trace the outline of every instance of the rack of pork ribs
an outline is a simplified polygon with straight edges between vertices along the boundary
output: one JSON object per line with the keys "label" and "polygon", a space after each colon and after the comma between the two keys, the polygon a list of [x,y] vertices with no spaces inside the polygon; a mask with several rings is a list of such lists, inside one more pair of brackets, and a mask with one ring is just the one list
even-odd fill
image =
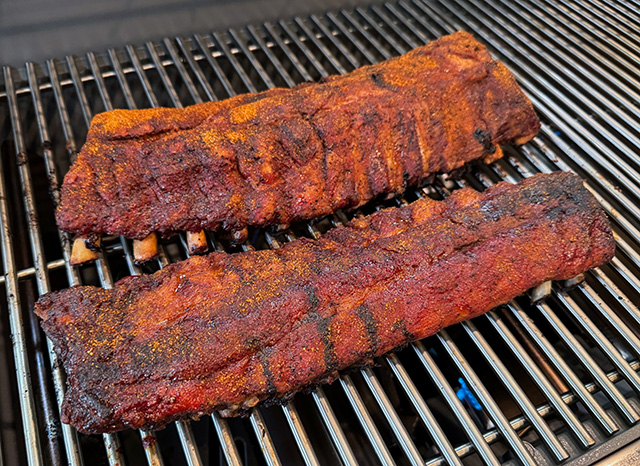
{"label": "rack of pork ribs", "polygon": [[71,260],[75,265],[96,258],[102,235],[119,235],[132,239],[135,259],[141,263],[157,255],[157,234],[167,236],[184,230],[191,253],[207,251],[205,230],[222,231],[237,243],[247,238],[247,227],[281,226],[330,214],[339,209],[357,208],[377,196],[399,194],[409,185],[420,184],[438,172],[449,172],[477,159],[489,162],[502,156],[501,143],[524,143],[536,135],[540,124],[533,108],[508,70],[468,33],[462,31],[441,38],[408,53],[376,65],[359,68],[346,75],[330,77],[319,83],[305,83],[290,89],[275,89],[177,109],[115,110],[95,116],[85,144],[64,180],[56,219],[61,229],[76,235]]}
{"label": "rack of pork ribs", "polygon": [[361,366],[397,347],[434,334],[442,328],[479,315],[518,296],[530,288],[552,280],[567,280],[608,261],[613,256],[615,243],[606,216],[576,174],[558,172],[533,176],[515,185],[503,182],[480,193],[465,187],[441,202],[424,197],[406,206],[383,210],[331,230],[317,240],[299,239],[278,249],[229,254],[216,252],[172,264],[155,273],[124,279],[111,289],[78,286],[44,295],[35,306],[45,331],[52,341],[69,378],[60,418],[85,433],[113,432],[124,428],[159,428],[176,419],[193,418],[215,411],[227,416],[241,414],[261,402],[283,402],[299,391],[336,379],[340,370]]}

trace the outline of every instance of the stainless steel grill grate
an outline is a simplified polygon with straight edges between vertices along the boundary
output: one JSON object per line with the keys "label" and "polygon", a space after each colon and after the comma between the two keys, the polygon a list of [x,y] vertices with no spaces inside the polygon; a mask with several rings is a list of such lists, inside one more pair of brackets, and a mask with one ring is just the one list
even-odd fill
{"label": "stainless steel grill grate", "polygon": [[[0,216],[3,268],[2,291],[7,297],[0,320],[0,462],[8,464],[142,464],[327,464],[556,464],[567,460],[588,464],[640,438],[640,376],[640,313],[635,305],[640,297],[640,90],[640,2],[600,0],[471,0],[439,1],[404,0],[394,3],[258,25],[226,32],[170,39],[38,65],[29,62],[22,70],[5,68],[0,85]],[[180,106],[317,79],[394,56],[461,27],[472,32],[509,66],[543,118],[541,135],[521,149],[507,148],[505,158],[457,181],[441,176],[435,184],[383,204],[400,204],[425,195],[441,198],[464,184],[480,189],[502,180],[516,181],[540,171],[573,170],[583,177],[613,221],[618,246],[616,258],[608,265],[587,274],[585,282],[566,292],[559,283],[542,304],[524,298],[376,361],[376,367],[355,371],[284,406],[255,409],[249,418],[225,420],[215,415],[197,422],[179,422],[160,432],[126,432],[101,438],[80,435],[57,419],[65,378],[31,311],[38,294],[80,283],[108,286],[125,275],[149,272],[188,255],[184,237],[163,242],[160,260],[142,270],[133,263],[130,241],[115,237],[105,239],[105,250],[96,264],[70,268],[68,238],[57,231],[52,214],[58,184],[83,141],[93,114],[119,107]],[[348,218],[343,212],[318,223],[273,234],[258,232],[242,249],[276,247],[301,235],[313,237]],[[464,385],[477,398],[478,408],[455,392]],[[235,250],[210,234],[210,250]]]}

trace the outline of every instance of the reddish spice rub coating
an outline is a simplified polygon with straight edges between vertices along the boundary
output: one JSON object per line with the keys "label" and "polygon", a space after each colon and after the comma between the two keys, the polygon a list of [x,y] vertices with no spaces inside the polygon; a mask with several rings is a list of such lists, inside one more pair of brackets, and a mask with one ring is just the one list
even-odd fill
{"label": "reddish spice rub coating", "polygon": [[501,183],[482,193],[462,188],[445,201],[419,200],[406,207],[384,210],[331,231],[316,241],[301,239],[279,249],[234,254],[214,253],[173,264],[154,274],[126,279],[109,290],[93,287],[76,287],[44,295],[35,308],[63,363],[69,379],[62,410],[62,420],[87,433],[112,432],[128,427],[160,428],[170,421],[220,410],[230,416],[263,400],[285,400],[301,389],[335,378],[336,371],[366,362],[413,340],[428,337],[442,328],[483,313],[548,280],[568,279],[608,261],[614,254],[614,241],[606,216],[576,175],[560,172],[532,177],[516,185]]}
{"label": "reddish spice rub coating", "polygon": [[338,209],[358,207],[380,194],[397,193],[437,172],[448,172],[478,158],[490,161],[501,156],[499,145],[511,141],[522,143],[535,136],[540,124],[531,104],[506,68],[492,59],[487,49],[466,32],[457,32],[378,65],[362,67],[344,76],[331,76],[321,83],[300,85],[292,89],[276,89],[178,109],[116,110],[95,116],[84,147],[65,178],[56,219],[61,229],[79,234],[117,234],[140,240],[153,231],[166,235],[176,231],[224,230],[237,232],[250,225],[287,224],[332,213]]}

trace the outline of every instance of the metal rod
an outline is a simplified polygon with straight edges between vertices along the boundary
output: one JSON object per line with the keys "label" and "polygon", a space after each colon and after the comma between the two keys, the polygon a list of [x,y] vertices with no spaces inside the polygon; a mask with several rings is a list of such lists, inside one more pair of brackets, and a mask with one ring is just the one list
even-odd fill
{"label": "metal rod", "polygon": [[537,304],[537,307],[549,323],[556,331],[562,340],[569,348],[593,378],[595,382],[599,385],[630,424],[637,422],[640,417],[636,411],[620,392],[608,379],[602,370],[596,363],[586,350],[569,331],[557,316],[546,303]]}
{"label": "metal rod", "polygon": [[579,325],[583,327],[588,335],[595,341],[598,347],[610,360],[624,378],[637,393],[640,392],[640,377],[631,367],[629,363],[623,358],[618,350],[607,338],[594,322],[589,318],[584,310],[580,308],[571,296],[564,292],[558,292],[555,296],[556,300],[563,304],[564,307]]}
{"label": "metal rod", "polygon": [[[268,22],[264,22],[264,28],[266,29],[270,36],[277,45],[284,53],[288,59],[306,82],[312,82],[312,77],[306,69],[302,65],[297,57],[283,39],[280,34],[272,24]],[[293,80],[289,75],[289,79]],[[288,82],[288,80],[284,79]]]}
{"label": "metal rod", "polygon": [[339,455],[343,463],[349,465],[357,465],[358,463],[353,452],[326,396],[322,388],[320,386],[312,392],[312,397],[316,404],[319,412],[325,424],[328,428],[329,433]]}
{"label": "metal rod", "polygon": [[242,462],[232,435],[227,422],[221,418],[217,413],[213,413],[211,416],[217,435],[220,440],[220,444],[227,462],[228,466],[242,466]]}
{"label": "metal rod", "polygon": [[448,464],[463,466],[453,447],[446,437],[444,432],[431,412],[403,365],[395,354],[391,354],[385,357],[387,363],[392,370],[402,386],[432,438],[441,453]]}
{"label": "metal rod", "polygon": [[270,433],[266,426],[266,424],[259,408],[255,408],[251,411],[250,418],[251,424],[268,466],[278,466],[282,464],[279,459]]}
{"label": "metal rod", "polygon": [[602,427],[608,435],[611,435],[619,430],[619,427],[611,417],[588,391],[573,371],[533,322],[517,303],[512,302],[506,306],[515,319],[535,342],[545,355],[567,382],[575,393],[581,400],[587,409]]}
{"label": "metal rod", "polygon": [[365,368],[360,371],[366,383],[373,395],[389,424],[402,449],[409,460],[414,466],[422,466],[424,461],[415,444],[408,433],[399,416],[384,391],[373,371],[369,368]]}
{"label": "metal rod", "polygon": [[487,315],[488,319],[526,371],[531,377],[550,403],[564,420],[566,424],[579,441],[583,448],[587,448],[595,444],[595,440],[584,426],[559,395],[531,357],[530,357],[525,349],[507,327],[500,317],[494,311],[490,311]]}
{"label": "metal rod", "polygon": [[[24,199],[31,236],[32,254],[34,258],[34,265],[33,269],[37,282],[39,294],[48,293],[50,289],[48,271],[65,265],[64,259],[53,262],[45,263],[42,242],[42,238],[39,228],[35,208],[34,189],[28,164],[21,164],[20,169],[25,194]],[[50,139],[40,92],[37,83],[35,68],[32,63],[27,63],[26,68],[27,77],[32,90],[32,98],[45,162],[49,176],[50,189],[55,192],[58,186],[57,174],[53,161],[53,154],[49,146]],[[51,341],[46,339],[57,402],[59,411],[64,398],[65,388],[64,374],[61,365]],[[67,424],[62,424],[61,428],[68,463],[72,465],[82,465],[83,463],[76,431]],[[58,230],[61,244],[67,237]],[[20,278],[20,272],[16,275]]]}
{"label": "metal rod", "polygon": [[534,461],[527,449],[507,420],[497,404],[475,372],[466,361],[446,330],[441,330],[437,336],[443,346],[482,406],[487,412],[489,416],[513,451],[524,465],[534,464]]}
{"label": "metal rod", "polygon": [[301,421],[297,410],[292,402],[290,402],[283,406],[282,405],[282,410],[293,434],[297,445],[305,463],[308,466],[319,466],[320,464],[312,445]]}
{"label": "metal rod", "polygon": [[444,375],[422,343],[418,341],[411,345],[431,379],[457,419],[461,427],[465,432],[470,440],[476,451],[485,464],[494,465],[499,465],[500,463],[491,448],[458,398],[454,390],[448,382]]}
{"label": "metal rod", "polygon": [[351,378],[349,375],[343,375],[339,380],[350,404],[356,415],[380,462],[385,466],[396,465],[378,429],[366,407]]}
{"label": "metal rod", "polygon": [[507,368],[479,331],[472,321],[462,322],[463,328],[469,336],[510,394],[512,398],[532,425],[536,430],[547,447],[555,457],[556,461],[560,462],[567,459],[569,455],[558,439],[546,423],[538,413],[530,400]]}
{"label": "metal rod", "polygon": [[[15,265],[15,257],[13,251],[7,192],[5,185],[6,174],[0,163],[0,237],[2,241],[2,259],[5,281],[11,338],[16,368],[16,373],[20,410],[24,434],[27,459],[30,465],[39,465],[43,462],[35,402],[33,394],[23,319],[21,311],[21,301]],[[19,121],[20,116],[15,98],[14,88],[11,68],[4,66],[3,71],[9,109],[17,155],[19,157],[26,154]]]}

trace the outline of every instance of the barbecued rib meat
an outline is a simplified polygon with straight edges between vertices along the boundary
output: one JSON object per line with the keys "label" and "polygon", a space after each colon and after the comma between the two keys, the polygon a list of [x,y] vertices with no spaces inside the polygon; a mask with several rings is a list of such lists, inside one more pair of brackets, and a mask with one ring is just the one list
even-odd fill
{"label": "barbecued rib meat", "polygon": [[332,213],[341,208],[358,207],[380,194],[399,192],[437,172],[448,172],[470,161],[484,158],[488,161],[502,156],[499,145],[510,141],[525,142],[537,133],[540,123],[530,103],[504,65],[492,60],[486,48],[465,32],[457,32],[378,65],[362,67],[344,76],[334,76],[316,84],[304,84],[291,89],[275,89],[179,109],[115,110],[95,116],[84,147],[65,178],[56,219],[61,229],[79,234],[117,234],[140,240],[152,232],[198,231],[202,229],[238,231],[249,225],[287,224]]}
{"label": "barbecued rib meat", "polygon": [[44,329],[54,343],[67,374],[68,389],[62,408],[62,420],[87,433],[110,432],[129,427],[158,428],[173,420],[219,411],[226,415],[233,415],[263,400],[285,400],[303,388],[335,378],[335,371],[358,365],[416,339],[427,337],[444,327],[478,315],[547,280],[569,279],[612,258],[615,244],[605,215],[576,175],[560,173],[533,176],[517,185],[501,183],[482,193],[462,188],[445,201],[421,199],[406,207],[387,209],[332,230],[316,241],[301,239],[279,249],[234,254],[214,253],[173,264],[154,274],[126,279],[108,290],[86,285],[44,295],[35,306]]}

